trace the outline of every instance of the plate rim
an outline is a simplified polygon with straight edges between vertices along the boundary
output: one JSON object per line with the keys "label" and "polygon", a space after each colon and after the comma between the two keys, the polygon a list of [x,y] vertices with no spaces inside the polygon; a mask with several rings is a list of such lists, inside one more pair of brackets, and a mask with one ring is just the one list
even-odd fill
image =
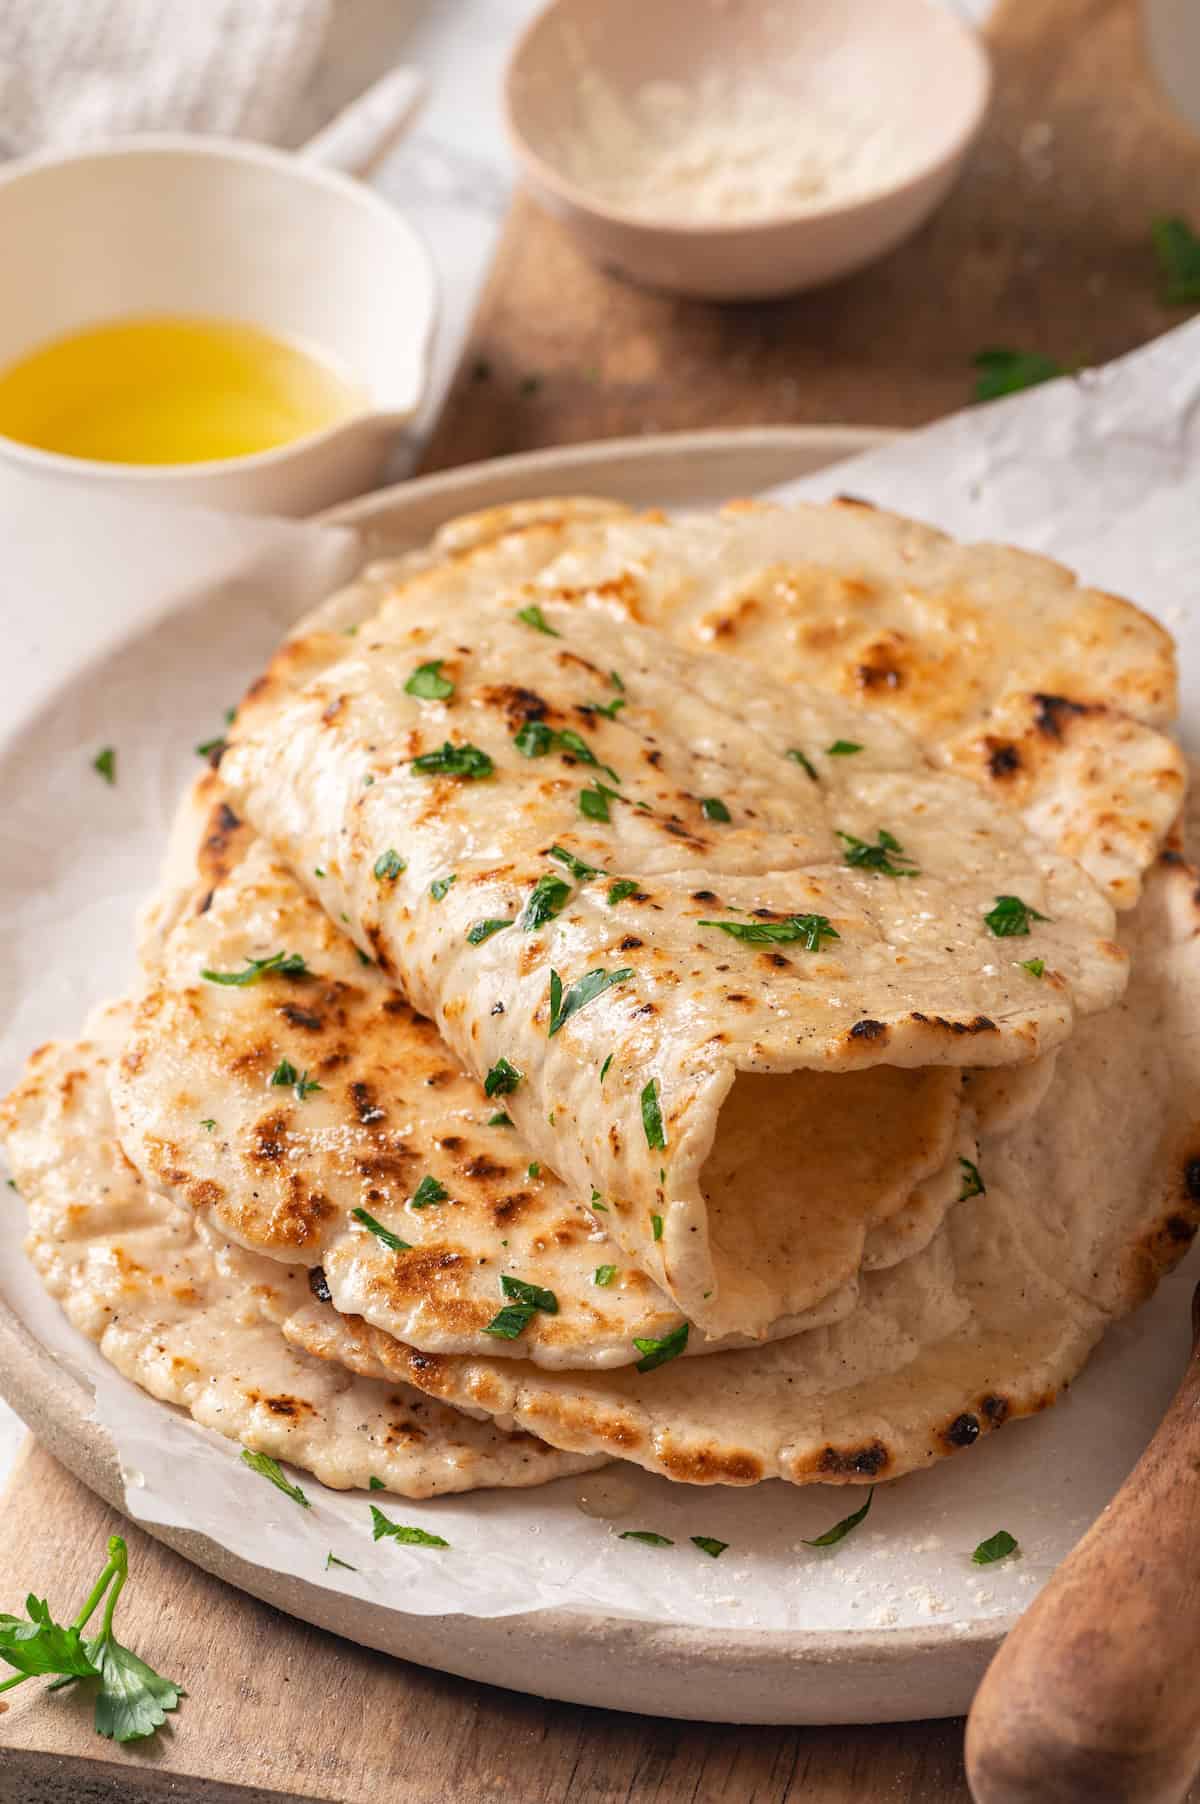
{"label": "plate rim", "polygon": [[[671,1624],[570,1607],[505,1617],[417,1617],[242,1560],[204,1534],[131,1519],[138,1527],[211,1574],[284,1612],[383,1652],[494,1685],[518,1644],[526,1666],[516,1691],[658,1716],[732,1722],[789,1723],[883,1722],[964,1712],[988,1661],[1021,1612],[987,1619],[969,1630],[947,1623],[905,1628],[755,1630]],[[420,520],[561,490],[564,477],[631,489],[655,484],[684,493],[704,472],[715,490],[729,468],[778,463],[777,482],[800,460],[813,472],[902,435],[885,428],[828,425],[736,428],[595,441],[486,460],[402,481],[325,511],[318,519],[360,531],[366,547],[381,524],[412,520],[414,540],[428,534]],[[53,1356],[0,1297],[0,1391],[30,1429],[75,1476],[124,1516],[124,1486],[111,1438],[91,1414],[91,1392],[85,1381]],[[654,1672],[650,1683],[644,1661],[622,1670],[629,1641],[653,1642]],[[727,1686],[714,1709],[702,1682],[706,1672]],[[856,1682],[877,1700],[866,1712],[853,1704]],[[446,1646],[433,1630],[446,1622],[463,1626]]]}

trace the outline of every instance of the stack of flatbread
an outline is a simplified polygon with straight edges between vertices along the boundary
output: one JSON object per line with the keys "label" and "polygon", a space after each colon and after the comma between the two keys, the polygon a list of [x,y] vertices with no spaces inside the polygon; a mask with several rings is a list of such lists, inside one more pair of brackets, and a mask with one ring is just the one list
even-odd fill
{"label": "stack of flatbread", "polygon": [[186,800],[142,934],[138,993],[95,1014],[79,1043],[41,1048],[2,1112],[16,1182],[30,1212],[30,1254],[46,1285],[122,1373],[211,1427],[342,1487],[378,1482],[408,1496],[540,1481],[616,1458],[686,1483],[861,1482],[900,1476],[1054,1401],[1110,1323],[1146,1297],[1200,1222],[1200,910],[1180,826],[1187,771],[1164,729],[1176,701],[1172,646],[1154,621],[1042,559],[995,547],[964,548],[927,529],[855,504],[787,509],[745,504],[679,520],[578,500],[526,505],[450,524],[428,550],[371,570],[296,631],[243,701],[223,753]]}

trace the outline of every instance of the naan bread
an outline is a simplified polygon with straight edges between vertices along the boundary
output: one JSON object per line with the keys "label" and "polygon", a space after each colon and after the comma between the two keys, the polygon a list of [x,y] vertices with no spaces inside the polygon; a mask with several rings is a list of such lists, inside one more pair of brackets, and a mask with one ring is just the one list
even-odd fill
{"label": "naan bread", "polygon": [[[431,1023],[417,1016],[247,828],[239,826],[210,776],[198,786],[213,812],[184,811],[191,827],[191,901],[164,904],[169,930],[148,953],[148,977],[110,1083],[123,1146],[151,1182],[251,1250],[317,1268],[334,1304],[424,1351],[508,1354],[556,1367],[608,1366],[637,1360],[636,1338],[660,1338],[679,1325],[679,1311],[605,1236],[607,1210],[563,1185],[548,1167],[533,1171],[518,1134],[503,1118],[508,1095],[489,1097],[457,1065]],[[812,1298],[806,1309],[773,1321],[771,1334],[792,1333],[842,1318],[854,1305],[858,1269],[894,1264],[929,1238],[962,1189],[962,1158],[978,1158],[970,1117],[962,1117],[952,1146],[958,1073],[925,1075],[879,1068],[851,1077],[807,1074],[823,1132],[797,1146],[788,1226],[796,1292]],[[941,1170],[897,1200],[889,1219],[865,1229],[911,1167],[915,1132],[909,1109],[923,1099],[941,1152]],[[536,1312],[513,1342],[486,1332],[503,1304],[501,1273],[552,1291],[558,1313]],[[239,971],[267,943],[303,957],[307,974],[238,986],[205,981],[202,970]],[[729,1127],[721,1151],[746,1163],[763,1122],[753,1115]],[[731,1220],[737,1193],[710,1173],[716,1232]],[[393,1250],[353,1214],[361,1209],[410,1250]],[[414,1198],[423,1179],[435,1179],[446,1199],[424,1208]],[[172,857],[166,894],[182,881],[184,859]],[[291,1067],[292,1082],[270,1083],[282,1060]],[[689,1339],[689,1354],[712,1350],[699,1332]]]}
{"label": "naan bread", "polygon": [[[592,505],[562,499],[506,523],[501,509],[451,522],[423,555],[452,569],[452,600],[460,607],[520,578],[528,604],[553,599],[595,605],[667,631],[687,645],[723,651],[762,668],[774,679],[819,686],[901,720],[935,758],[1018,809],[1047,842],[1081,861],[1120,909],[1134,905],[1142,877],[1177,812],[1186,774],[1178,749],[1153,728],[1173,718],[1176,700],[1175,652],[1166,630],[1127,601],[1077,584],[1069,571],[1039,556],[995,545],[963,546],[927,527],[855,502],[781,508],[749,503],[676,519],[613,508],[605,520]],[[373,609],[390,570],[382,563],[368,572],[361,607]],[[410,561],[390,573],[400,582],[419,568]],[[341,604],[345,619],[355,611],[347,594]]]}
{"label": "naan bread", "polygon": [[211,1253],[197,1235],[192,1213],[148,1189],[115,1140],[105,1069],[128,1023],[124,1005],[100,1012],[79,1044],[53,1043],[34,1053],[22,1082],[0,1105],[0,1118],[17,1186],[29,1209],[27,1250],[47,1289],[120,1372],[154,1396],[187,1409],[198,1422],[244,1445],[306,1469],[334,1489],[365,1487],[373,1480],[406,1497],[419,1498],[489,1486],[530,1486],[604,1462],[553,1450],[525,1432],[510,1433],[436,1402],[400,1381],[358,1377],[336,1364],[337,1330],[324,1338],[320,1361],[286,1344],[249,1290],[219,1276]]}
{"label": "naan bread", "polygon": [[1134,971],[1128,994],[1112,1011],[1086,1021],[1061,1054],[1042,1109],[1030,1122],[979,1150],[986,1193],[958,1206],[926,1250],[888,1272],[863,1278],[859,1307],[845,1323],[761,1348],[662,1365],[646,1373],[550,1374],[514,1362],[432,1358],[406,1349],[364,1323],[332,1324],[328,1307],[302,1302],[284,1326],[288,1338],[318,1354],[336,1327],[341,1356],[363,1372],[403,1375],[443,1399],[478,1406],[575,1450],[601,1448],[682,1482],[750,1484],[775,1475],[793,1482],[858,1482],[898,1476],[975,1442],[997,1425],[1049,1406],[1080,1369],[1106,1327],[1145,1300],[1190,1244],[1200,1221],[1200,917],[1196,873],[1169,850],[1147,882],[1143,903],[1126,925]]}
{"label": "naan bread", "polygon": [[[932,769],[902,729],[818,691],[773,686],[745,665],[686,652],[654,632],[556,603],[526,622],[512,603],[448,610],[438,570],[412,579],[325,674],[293,693],[288,649],[221,765],[236,802],[334,918],[346,924],[479,1079],[503,1058],[524,1075],[508,1106],[528,1146],[578,1193],[593,1185],[610,1207],[612,1232],[627,1253],[709,1335],[756,1334],[817,1300],[803,1287],[804,1245],[792,1236],[799,1173],[812,1170],[850,1092],[830,1088],[830,1075],[882,1067],[853,1112],[879,1121],[889,1149],[906,1125],[909,1156],[889,1158],[890,1189],[868,1171],[864,1231],[885,1220],[945,1161],[958,1100],[945,1067],[1026,1062],[1064,1040],[1077,1014],[1108,1006],[1126,981],[1110,908],[1076,864],[1048,851],[973,785]],[[1035,911],[1021,940],[995,937],[986,918],[999,897],[1018,898]],[[463,776],[430,774],[419,760],[460,755],[476,761]],[[413,671],[433,666],[444,700],[411,693]],[[1028,958],[1046,959],[1044,981],[1021,968]],[[752,1130],[769,1109],[771,1136]]]}

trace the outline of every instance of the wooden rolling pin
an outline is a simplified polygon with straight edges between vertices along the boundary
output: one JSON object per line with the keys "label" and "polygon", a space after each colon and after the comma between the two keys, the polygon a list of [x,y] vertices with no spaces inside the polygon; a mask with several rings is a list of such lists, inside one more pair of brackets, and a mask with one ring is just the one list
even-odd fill
{"label": "wooden rolling pin", "polygon": [[975,1698],[966,1734],[966,1769],[976,1804],[1180,1804],[1200,1764],[1200,1288],[1193,1299],[1193,1350],[1179,1389],[1155,1437],[1120,1491],[1013,1630],[995,1657]]}

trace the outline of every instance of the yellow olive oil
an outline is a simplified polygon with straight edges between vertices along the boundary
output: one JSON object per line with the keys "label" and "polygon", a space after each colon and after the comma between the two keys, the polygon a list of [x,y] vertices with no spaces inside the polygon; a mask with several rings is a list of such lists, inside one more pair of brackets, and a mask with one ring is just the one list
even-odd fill
{"label": "yellow olive oil", "polygon": [[71,457],[137,465],[184,464],[252,455],[291,442],[363,410],[365,394],[334,368],[298,345],[247,324],[203,317],[141,316],[103,322],[45,343],[0,372],[0,433],[30,446]]}

